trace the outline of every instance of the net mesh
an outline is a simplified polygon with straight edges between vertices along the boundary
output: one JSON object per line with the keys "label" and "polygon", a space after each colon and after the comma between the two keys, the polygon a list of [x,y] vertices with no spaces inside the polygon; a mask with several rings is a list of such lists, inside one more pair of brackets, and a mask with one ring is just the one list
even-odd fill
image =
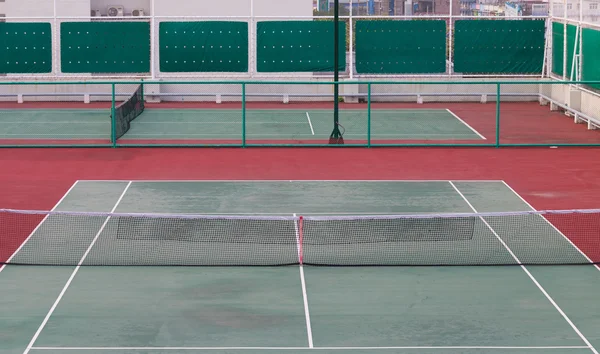
{"label": "net mesh", "polygon": [[20,265],[145,266],[268,266],[300,264],[342,266],[459,265],[558,265],[600,263],[600,210],[555,211],[500,213],[375,216],[322,217],[304,216],[226,216],[27,211],[0,210],[0,263]]}
{"label": "net mesh", "polygon": [[143,95],[143,85],[139,85],[133,94],[124,102],[119,105],[115,108],[115,139],[119,139],[129,131],[131,122],[143,112],[145,107]]}

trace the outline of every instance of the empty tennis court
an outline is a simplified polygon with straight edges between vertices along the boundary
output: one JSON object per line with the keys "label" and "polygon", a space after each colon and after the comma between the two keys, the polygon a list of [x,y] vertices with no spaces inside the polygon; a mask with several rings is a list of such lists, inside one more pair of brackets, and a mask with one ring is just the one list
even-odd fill
{"label": "empty tennis court", "polygon": [[[242,109],[155,109],[149,108],[131,123],[131,129],[121,139],[126,140],[138,140],[142,139],[159,140],[241,140],[243,133],[248,139],[273,140],[323,140],[330,136],[333,125],[332,110],[297,109],[248,109],[244,119]],[[0,139],[59,139],[68,140],[103,139],[110,140],[111,132],[110,109],[98,110],[56,109],[40,110],[23,109],[23,110],[0,110]],[[373,139],[392,140],[424,139],[429,140],[482,140],[486,138],[448,109],[399,109],[397,110],[373,110],[371,114],[371,135]],[[340,122],[343,127],[345,138],[366,141],[368,132],[368,111],[353,109],[340,111]]]}
{"label": "empty tennis court", "polygon": [[[260,353],[264,352],[375,353],[595,353],[600,343],[600,322],[592,312],[600,289],[599,271],[593,266],[495,266],[437,267],[359,266],[374,257],[384,257],[396,246],[361,246],[364,253],[351,252],[349,259],[336,259],[334,254],[305,248],[305,259],[315,252],[323,263],[358,262],[355,267],[275,266],[245,267],[270,257],[268,245],[245,244],[229,245],[212,259],[238,266],[219,267],[161,266],[185,256],[184,250],[197,247],[191,240],[160,240],[141,255],[110,241],[117,221],[95,216],[64,218],[59,213],[44,220],[13,258],[14,262],[81,264],[61,266],[6,265],[0,274],[3,295],[0,299],[0,309],[6,320],[0,321],[0,353],[28,352],[51,353]],[[307,238],[311,218],[332,216],[527,211],[532,208],[503,181],[77,181],[55,207],[55,211],[135,213],[203,214],[210,215],[288,217],[276,230],[293,235],[301,227],[293,216],[305,216]],[[471,245],[492,245],[497,262],[510,262],[513,256],[527,260],[549,250],[561,250],[560,255],[585,263],[585,258],[562,234],[539,215],[530,215],[524,225],[504,218],[481,219],[489,225],[466,242]],[[399,249],[421,257],[449,257],[445,260],[476,257],[487,249],[460,248],[461,239],[446,239],[433,249],[428,241],[419,252],[403,244]],[[296,256],[296,241],[280,245],[276,257]],[[519,244],[512,233],[522,228],[534,243]],[[87,266],[102,261],[115,264],[122,262],[147,266]],[[127,242],[140,241],[150,230],[129,234]],[[353,238],[361,230],[351,230],[333,236]],[[239,230],[251,237],[253,228]],[[75,249],[67,241],[76,236]]]}

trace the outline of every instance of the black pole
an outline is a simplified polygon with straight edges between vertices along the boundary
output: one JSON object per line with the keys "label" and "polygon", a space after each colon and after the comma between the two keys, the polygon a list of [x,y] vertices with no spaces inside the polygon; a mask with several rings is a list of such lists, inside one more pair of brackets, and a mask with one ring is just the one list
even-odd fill
{"label": "black pole", "polygon": [[330,137],[329,142],[331,144],[343,144],[343,140],[342,135],[339,129],[339,87],[338,83],[339,79],[339,32],[339,0],[334,0],[334,69],[334,124],[333,131]]}

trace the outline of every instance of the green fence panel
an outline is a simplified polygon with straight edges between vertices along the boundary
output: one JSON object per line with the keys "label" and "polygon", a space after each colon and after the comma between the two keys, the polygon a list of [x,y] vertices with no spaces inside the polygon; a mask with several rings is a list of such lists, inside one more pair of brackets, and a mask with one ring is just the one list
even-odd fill
{"label": "green fence panel", "polygon": [[391,74],[420,73],[444,73],[446,69],[446,22],[442,20],[387,21],[376,21],[366,20],[356,22],[356,69],[358,73]]}
{"label": "green fence panel", "polygon": [[[588,28],[584,28],[582,32],[582,81],[600,81],[600,31]],[[589,85],[596,89],[600,89],[600,84]]]}
{"label": "green fence panel", "polygon": [[61,67],[63,72],[70,73],[144,73],[150,71],[150,24],[144,21],[139,22],[66,22],[61,24]]}
{"label": "green fence panel", "polygon": [[[321,72],[334,70],[334,26],[333,21],[265,21],[257,23],[257,71],[262,72]],[[344,71],[346,66],[346,40],[346,32],[345,23],[341,22],[339,26],[339,70]]]}
{"label": "green fence panel", "polygon": [[454,62],[454,71],[458,73],[485,74],[541,74],[543,65],[545,37],[545,21],[541,20],[457,20],[455,27]]}
{"label": "green fence panel", "polygon": [[160,70],[164,72],[248,72],[248,22],[206,21],[202,22],[161,22],[159,27],[160,39]]}
{"label": "green fence panel", "polygon": [[52,36],[50,23],[0,23],[0,58],[0,73],[50,73],[52,70]]}
{"label": "green fence panel", "polygon": [[[557,75],[561,76],[563,75],[564,57],[564,24],[555,22],[552,22],[552,72]],[[571,77],[570,76],[573,59],[573,52],[575,44],[576,27],[573,25],[567,25],[567,78]]]}

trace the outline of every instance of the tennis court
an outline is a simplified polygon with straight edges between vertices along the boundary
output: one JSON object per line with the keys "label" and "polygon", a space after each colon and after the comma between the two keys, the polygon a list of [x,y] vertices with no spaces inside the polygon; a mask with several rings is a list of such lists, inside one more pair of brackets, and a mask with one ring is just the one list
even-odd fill
{"label": "tennis court", "polygon": [[[241,109],[157,109],[147,108],[140,116],[131,123],[131,129],[123,136],[121,140],[134,142],[142,140],[161,141],[208,141],[241,142],[243,133],[248,140],[292,142],[306,140],[327,141],[333,127],[331,110],[316,109],[247,109],[244,128]],[[0,110],[0,139],[26,139],[103,140],[110,141],[111,131],[110,110],[24,110]],[[486,138],[448,109],[399,109],[397,110],[377,110],[372,112],[371,133],[373,139],[390,140],[481,140]],[[347,140],[367,141],[368,119],[366,110],[353,109],[341,111],[340,118]]]}
{"label": "tennis court", "polygon": [[[75,183],[53,209],[57,214],[8,216],[15,227],[2,238],[17,247],[27,236],[20,231],[36,229],[10,260],[32,265],[5,265],[0,274],[1,298],[0,353],[265,353],[423,353],[595,353],[600,344],[600,320],[593,314],[600,288],[599,270],[593,265],[551,266],[489,266],[437,267],[359,266],[380,263],[408,252],[416,263],[481,261],[501,264],[514,262],[515,257],[535,263],[536,257],[559,257],[558,262],[587,263],[586,257],[542,216],[533,213],[522,218],[479,218],[483,226],[465,241],[453,220],[431,234],[451,239],[431,239],[412,249],[415,239],[387,243],[360,243],[361,225],[332,223],[339,244],[310,244],[310,236],[320,227],[319,218],[334,216],[528,211],[532,208],[503,181],[79,181]],[[231,216],[233,224],[213,224],[208,230],[217,241],[209,243],[195,242],[189,224],[149,219],[139,223],[106,216],[106,212],[178,214],[182,221],[192,214]],[[299,257],[297,240],[282,242],[275,234],[301,235],[305,229],[304,263],[350,265],[354,267],[278,266],[251,267],[243,265],[282,264]],[[231,229],[246,238],[246,242],[227,242]],[[231,265],[221,267],[163,266],[186,263]],[[246,224],[234,218],[251,216],[260,219]],[[66,215],[59,212],[90,212],[86,215]],[[337,259],[330,246],[347,256]],[[385,227],[370,220],[366,227]],[[477,257],[494,249],[484,261]],[[34,264],[60,264],[64,266],[43,266]],[[525,236],[520,242],[515,235]]]}

